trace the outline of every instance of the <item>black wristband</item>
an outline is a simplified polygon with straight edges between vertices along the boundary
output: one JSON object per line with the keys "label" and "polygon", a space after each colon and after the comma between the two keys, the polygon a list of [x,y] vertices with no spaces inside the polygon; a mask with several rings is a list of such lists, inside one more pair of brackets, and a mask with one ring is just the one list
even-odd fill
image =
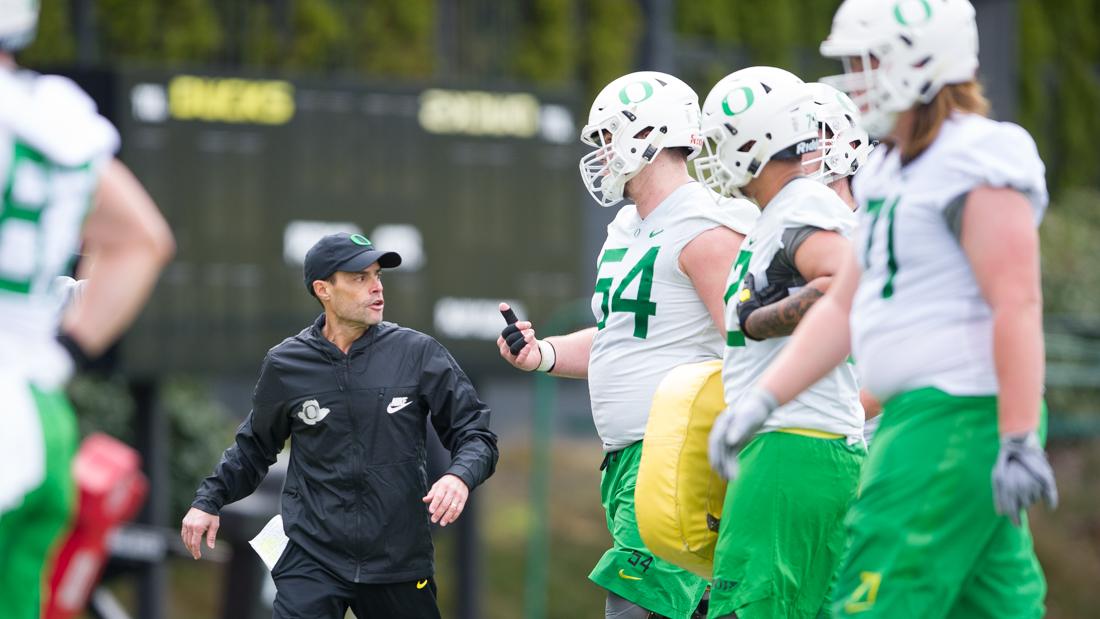
{"label": "black wristband", "polygon": [[56,335],[56,340],[69,354],[77,370],[85,370],[93,363],[94,359],[88,356],[76,341],[67,333],[61,331]]}

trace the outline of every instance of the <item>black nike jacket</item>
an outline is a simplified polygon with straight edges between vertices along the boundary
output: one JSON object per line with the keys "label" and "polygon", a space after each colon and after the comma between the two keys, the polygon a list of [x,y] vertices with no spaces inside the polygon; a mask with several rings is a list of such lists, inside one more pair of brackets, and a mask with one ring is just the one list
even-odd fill
{"label": "black nike jacket", "polygon": [[283,489],[281,511],[287,536],[328,569],[352,583],[391,583],[426,578],[434,572],[429,516],[422,499],[428,492],[425,439],[429,418],[453,460],[446,472],[460,477],[471,490],[492,475],[498,458],[497,437],[489,428],[490,411],[478,397],[469,379],[444,347],[426,334],[385,322],[369,328],[345,355],[322,335],[323,313],[311,326],[268,351],[253,396],[253,407],[212,474],[201,483],[192,506],[215,515],[223,506],[253,493],[289,437],[293,437],[287,478]]}

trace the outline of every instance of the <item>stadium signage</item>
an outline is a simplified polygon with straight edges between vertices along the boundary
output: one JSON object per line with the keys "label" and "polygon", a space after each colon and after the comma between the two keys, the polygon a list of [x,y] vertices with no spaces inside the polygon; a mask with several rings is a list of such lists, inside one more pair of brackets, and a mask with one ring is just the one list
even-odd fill
{"label": "stadium signage", "polygon": [[279,125],[289,122],[295,113],[294,90],[292,83],[280,80],[256,80],[178,75],[171,79],[168,86],[168,110],[171,117],[178,120],[195,120],[211,122],[240,123]]}
{"label": "stadium signage", "polygon": [[460,134],[476,136],[532,138],[538,133],[540,124],[540,106],[537,97],[527,93],[498,93],[482,91],[467,91],[436,89],[429,89],[421,92],[418,119],[423,130],[435,134]]}

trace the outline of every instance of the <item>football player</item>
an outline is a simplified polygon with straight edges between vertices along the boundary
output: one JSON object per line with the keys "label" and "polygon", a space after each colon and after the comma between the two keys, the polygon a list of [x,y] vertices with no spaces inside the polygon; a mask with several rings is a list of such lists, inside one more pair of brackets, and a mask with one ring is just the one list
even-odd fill
{"label": "football player", "polygon": [[727,338],[722,375],[728,407],[714,422],[709,450],[713,467],[730,481],[717,541],[709,616],[748,619],[771,617],[815,618],[823,606],[844,540],[842,518],[855,495],[865,450],[862,433],[864,415],[854,372],[850,364],[838,363],[821,382],[765,419],[747,417],[739,404],[746,391],[782,348],[804,314],[827,289],[851,247],[847,238],[856,226],[853,211],[832,189],[804,174],[802,156],[819,150],[819,129],[812,89],[791,73],[773,67],[751,67],[726,76],[713,87],[704,104],[702,125],[707,151],[695,161],[702,179],[722,195],[745,196],[757,204],[762,213],[744,242],[727,282],[726,311]]}

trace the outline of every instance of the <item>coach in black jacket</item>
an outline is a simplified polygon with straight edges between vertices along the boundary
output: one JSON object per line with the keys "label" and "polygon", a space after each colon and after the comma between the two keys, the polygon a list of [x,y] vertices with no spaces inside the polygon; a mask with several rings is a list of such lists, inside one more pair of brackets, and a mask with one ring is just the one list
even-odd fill
{"label": "coach in black jacket", "polygon": [[[183,522],[182,538],[196,559],[204,536],[212,549],[221,507],[253,493],[289,437],[293,437],[288,474],[282,496],[282,517],[290,542],[272,572],[277,588],[274,617],[342,618],[349,605],[358,617],[437,617],[429,520],[445,526],[461,515],[471,489],[492,475],[498,456],[495,434],[489,430],[489,411],[451,355],[431,337],[381,320],[384,306],[380,270],[400,265],[398,254],[377,250],[361,235],[337,234],[324,237],[306,254],[305,287],[321,302],[325,312],[310,326],[267,352],[253,396],[253,408],[211,476],[203,481]],[[426,477],[426,422],[430,419],[453,459],[446,473],[429,490]]]}

